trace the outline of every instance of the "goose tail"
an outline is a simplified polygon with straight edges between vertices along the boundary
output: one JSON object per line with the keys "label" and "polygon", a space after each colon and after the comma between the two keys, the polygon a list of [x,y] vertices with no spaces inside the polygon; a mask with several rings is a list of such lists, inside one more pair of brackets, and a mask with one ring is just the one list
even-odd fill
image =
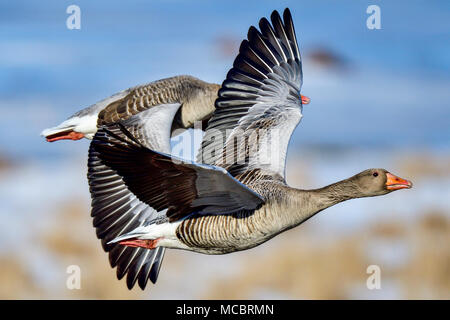
{"label": "goose tail", "polygon": [[52,142],[60,140],[78,140],[84,138],[92,139],[94,135],[97,130],[97,114],[92,115],[78,116],[74,116],[66,120],[57,126],[45,129],[41,132],[41,136],[43,136],[48,142]]}
{"label": "goose tail", "polygon": [[141,226],[129,232],[121,235],[108,242],[107,244],[120,243],[126,240],[137,239],[145,239],[146,236],[148,232],[147,231],[147,227],[143,226]]}
{"label": "goose tail", "polygon": [[45,129],[41,132],[41,136],[43,136],[47,141],[48,142],[52,142],[60,140],[78,140],[83,138],[85,134],[78,132],[74,131],[75,127],[73,126],[68,126],[60,127],[62,126],[58,126],[54,127]]}

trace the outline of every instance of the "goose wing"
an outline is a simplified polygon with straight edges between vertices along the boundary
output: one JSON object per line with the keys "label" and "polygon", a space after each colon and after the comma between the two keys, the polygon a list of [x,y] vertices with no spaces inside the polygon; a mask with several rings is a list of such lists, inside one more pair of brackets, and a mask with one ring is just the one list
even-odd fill
{"label": "goose wing", "polygon": [[[144,290],[149,278],[154,284],[157,279],[164,255],[165,248],[158,248],[151,250],[140,248],[132,248],[108,242],[141,226],[150,224],[167,219],[165,213],[157,210],[151,206],[143,202],[129,189],[120,175],[100,158],[99,153],[95,147],[95,143],[91,143],[89,150],[88,167],[88,178],[92,200],[92,210],[93,224],[96,229],[97,237],[101,240],[104,251],[109,252],[109,260],[112,267],[117,267],[117,277],[120,279],[127,275],[127,286],[131,289],[137,281],[139,285]],[[155,106],[120,122],[130,130],[145,145],[159,151],[170,152],[170,133],[172,121],[181,104],[176,103]]]}
{"label": "goose wing", "polygon": [[148,109],[128,118],[128,119],[119,121],[140,143],[154,150],[170,153],[171,148],[170,143],[171,129],[171,125],[181,105],[180,103],[173,103],[171,104],[161,104]]}
{"label": "goose wing", "polygon": [[128,189],[141,201],[160,212],[166,210],[165,214],[169,221],[176,221],[193,213],[208,214],[223,214],[235,212],[241,210],[250,210],[258,208],[265,201],[261,196],[234,178],[223,168],[183,161],[167,154],[151,150],[143,145],[129,133],[121,123],[101,128],[97,133],[92,143],[93,147],[102,161],[120,175]]}
{"label": "goose wing", "polygon": [[300,95],[302,80],[302,72],[301,59],[291,15],[289,9],[285,9],[283,17],[284,23],[276,10],[271,15],[271,24],[266,18],[260,19],[260,32],[253,26],[249,28],[248,39],[242,42],[238,55],[219,92],[219,96],[215,103],[216,109],[208,124],[197,159],[198,162],[224,167],[231,175],[236,176],[255,170],[261,171],[266,175],[284,180],[285,161],[288,144],[292,133],[302,118],[302,105]]}

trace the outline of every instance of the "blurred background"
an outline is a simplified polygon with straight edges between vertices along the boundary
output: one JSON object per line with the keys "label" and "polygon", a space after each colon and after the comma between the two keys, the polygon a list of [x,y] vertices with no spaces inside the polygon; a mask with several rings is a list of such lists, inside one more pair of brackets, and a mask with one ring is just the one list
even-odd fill
{"label": "blurred background", "polygon": [[[0,9],[0,299],[104,299],[109,298],[184,299],[382,299],[450,299],[450,3],[446,1],[179,1],[79,1],[1,1]],[[179,74],[190,74],[210,82],[222,82],[250,25],[256,25],[259,18],[286,7],[291,9],[303,57],[304,81],[302,93],[312,98],[311,104],[304,107],[304,117],[290,144],[287,168],[288,183],[295,187],[316,188],[348,177],[366,168],[382,167],[414,182],[414,188],[375,198],[352,200],[328,209],[305,223],[252,250],[221,256],[209,256],[180,251],[167,252],[157,284],[143,292],[138,288],[128,292],[124,281],[118,281],[95,235],[90,216],[90,197],[86,177],[88,140],[47,143],[39,134],[42,129],[58,124],[76,111],[128,87]],[[67,7],[73,3],[81,7],[81,30],[66,29]],[[381,8],[381,30],[368,30],[366,8],[374,3]],[[68,290],[66,267],[77,264],[81,269],[81,290]],[[378,265],[381,270],[381,290],[369,290],[366,286],[368,265]]]}

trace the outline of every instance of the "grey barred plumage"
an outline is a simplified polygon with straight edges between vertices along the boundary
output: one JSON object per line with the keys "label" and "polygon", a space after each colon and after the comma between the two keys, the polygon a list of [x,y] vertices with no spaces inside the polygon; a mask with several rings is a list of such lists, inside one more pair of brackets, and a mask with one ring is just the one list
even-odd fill
{"label": "grey barred plumage", "polygon": [[99,113],[98,120],[98,125],[108,125],[128,118],[145,110],[154,106],[165,104],[179,103],[183,106],[180,112],[174,119],[175,124],[175,128],[191,128],[195,121],[200,121],[210,117],[214,110],[214,102],[217,97],[217,93],[220,87],[218,84],[208,83],[194,77],[186,75],[183,75],[159,80],[130,89],[128,94],[123,98],[110,104]]}
{"label": "grey barred plumage", "polygon": [[289,187],[280,182],[263,181],[248,186],[265,198],[265,202],[259,209],[251,210],[244,210],[224,215],[207,215],[195,214],[187,219],[183,220],[176,230],[176,234],[179,240],[197,252],[209,254],[221,254],[250,249],[267,241],[282,232],[298,225],[318,211],[316,206],[306,206],[305,203],[311,203],[310,198],[314,191],[298,190]]}
{"label": "grey barred plumage", "polygon": [[196,121],[207,122],[214,110],[214,102],[217,96],[220,85],[203,81],[192,76],[182,75],[155,81],[127,89],[108,97],[89,107],[79,111],[57,126],[43,130],[41,134],[50,142],[65,139],[77,140],[83,138],[92,139],[97,130],[97,125],[106,125],[121,121],[160,105],[177,104],[181,106],[176,115],[169,123],[173,123],[171,133],[178,129],[192,128]]}

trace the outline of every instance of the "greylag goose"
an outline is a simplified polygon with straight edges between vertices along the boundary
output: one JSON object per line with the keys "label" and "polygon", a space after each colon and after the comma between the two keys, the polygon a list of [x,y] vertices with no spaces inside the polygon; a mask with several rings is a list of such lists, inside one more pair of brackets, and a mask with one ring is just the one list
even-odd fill
{"label": "greylag goose", "polygon": [[[302,81],[302,64],[290,10],[285,9],[282,20],[277,10],[272,13],[270,22],[264,18],[259,21],[260,31],[250,26],[247,39],[242,42],[239,53],[220,90],[215,105],[216,109],[208,123],[196,163],[171,156],[167,142],[170,125],[161,120],[161,134],[154,140],[142,136],[132,119],[101,126],[90,145],[88,167],[88,176],[92,198],[92,214],[97,233],[106,251],[110,252],[111,266],[116,267],[119,280],[127,273],[127,286],[131,289],[137,281],[143,290],[149,277],[153,284],[157,278],[165,248],[181,249],[207,254],[223,254],[252,248],[287,230],[297,226],[321,211],[345,200],[383,195],[412,186],[411,182],[396,176],[384,169],[368,169],[349,178],[319,189],[307,190],[293,188],[287,185],[285,178],[285,159],[290,136],[302,118],[302,103],[300,92]],[[156,109],[150,109],[149,122],[158,117]],[[179,107],[173,105],[172,114]]]}
{"label": "greylag goose", "polygon": [[84,138],[92,139],[97,131],[97,124],[102,125],[129,118],[129,117],[155,106],[176,103],[182,106],[176,116],[172,130],[192,127],[195,121],[207,121],[214,110],[214,104],[220,85],[208,83],[191,76],[176,76],[169,78],[163,79],[122,91],[76,113],[56,127],[45,129],[41,134],[50,142],[66,139],[77,140]]}
{"label": "greylag goose", "polygon": [[[214,104],[220,85],[206,82],[191,76],[184,75],[159,80],[124,90],[79,111],[57,126],[43,130],[41,134],[49,142],[67,139],[72,140],[78,140],[83,138],[92,139],[97,130],[97,124],[102,125],[125,119],[154,106],[170,103],[179,103],[181,107],[173,121],[172,131],[181,128],[192,128],[195,121],[207,122],[214,111]],[[309,97],[301,96],[303,104],[307,104],[311,101]]]}

